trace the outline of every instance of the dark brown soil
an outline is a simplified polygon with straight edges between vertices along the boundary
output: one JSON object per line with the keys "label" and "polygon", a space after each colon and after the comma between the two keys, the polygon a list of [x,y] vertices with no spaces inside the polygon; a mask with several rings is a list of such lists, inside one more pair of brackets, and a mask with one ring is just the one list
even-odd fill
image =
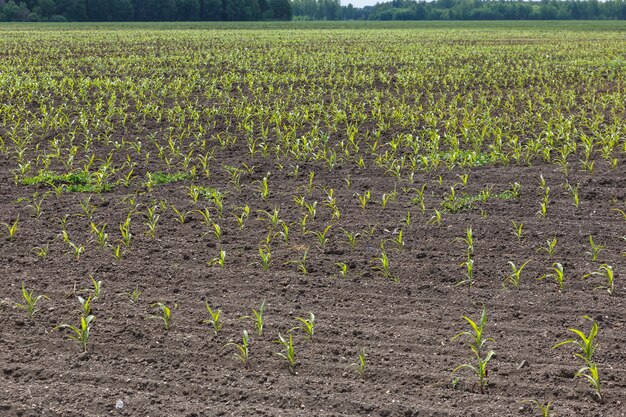
{"label": "dark brown soil", "polygon": [[[99,247],[80,208],[81,193],[48,194],[39,219],[21,198],[46,190],[14,185],[7,160],[2,161],[0,213],[7,224],[20,215],[15,240],[9,240],[5,228],[0,244],[1,283],[1,415],[46,416],[122,415],[127,416],[301,415],[448,416],[536,416],[539,411],[523,400],[551,401],[558,416],[622,416],[625,412],[625,287],[620,274],[624,267],[624,218],[611,208],[624,208],[626,177],[621,163],[616,171],[600,160],[592,174],[573,166],[568,182],[581,185],[579,207],[564,188],[565,175],[553,165],[474,168],[463,187],[455,170],[415,176],[415,184],[395,183],[398,197],[382,209],[381,196],[394,190],[394,182],[372,169],[352,176],[350,190],[345,183],[349,168],[317,169],[310,196],[306,167],[296,179],[258,159],[253,173],[243,175],[241,193],[228,184],[229,177],[218,172],[210,179],[159,185],[149,194],[137,182],[130,188],[92,196],[94,224],[107,223],[110,246]],[[453,368],[471,359],[468,347],[451,337],[467,328],[463,315],[478,320],[483,303],[489,315],[486,333],[496,354],[489,365],[489,385],[482,395],[472,375],[464,370],[452,375]],[[552,345],[571,336],[568,326],[588,332],[592,324],[581,316],[589,315],[599,324],[597,359],[605,397],[603,405],[595,399],[590,385],[573,377],[580,364],[571,345],[551,350]],[[170,205],[186,211],[214,206],[202,199],[193,205],[185,187],[192,184],[215,187],[226,192],[223,218],[213,216],[224,232],[220,243],[193,211],[184,225],[177,222]],[[80,308],[76,295],[88,296],[89,275],[103,282],[101,297],[94,302],[94,323],[86,355],[67,336],[69,331],[52,329],[60,323],[79,324]],[[473,196],[489,185],[498,195],[515,182],[522,185],[519,199],[492,198],[456,213],[444,212],[441,226],[428,221],[452,185],[458,196]],[[317,319],[313,341],[293,330],[298,375],[291,375],[275,340],[298,325],[295,317],[305,317],[312,311]],[[260,267],[258,251],[271,226],[259,210],[271,211],[276,207],[282,220],[290,224],[290,240],[285,244],[279,235],[271,239],[272,263],[267,272]],[[330,224],[329,241],[322,249],[314,233],[301,233],[302,210],[293,202],[294,194],[318,202],[316,218],[306,223],[309,230],[320,231]],[[136,195],[137,209],[131,219],[132,243],[119,261],[112,254],[120,235],[118,226],[131,210],[127,195]],[[454,285],[464,279],[465,245],[461,240],[470,225],[474,232],[475,286]],[[46,295],[32,321],[13,304],[20,300],[20,284]],[[251,332],[251,370],[244,369],[227,342],[239,339],[244,328]],[[167,199],[154,239],[144,234],[146,206],[158,199]],[[615,296],[595,287],[602,284],[600,276],[581,279],[605,262],[616,270]],[[563,263],[566,277],[562,292],[549,280],[537,280],[553,262]],[[264,334],[258,337],[250,320],[241,318],[266,300],[267,306]],[[77,261],[61,237],[59,218],[69,214],[67,230],[71,240],[85,245],[85,252]],[[518,266],[528,260],[519,289],[502,287],[511,260]],[[155,301],[172,307],[171,330],[165,332],[161,321],[150,319]],[[216,336],[208,325],[204,301],[223,311],[224,326]],[[375,269],[384,239],[395,283]],[[536,216],[542,196],[540,174],[551,189],[547,217]],[[422,215],[410,188],[426,183],[426,213]],[[260,200],[256,182],[271,170],[269,201]],[[333,188],[342,217],[332,222],[326,189]],[[354,365],[361,348],[367,353],[365,376],[360,378]],[[588,235],[604,247],[595,263],[589,254]],[[248,203],[251,215],[241,230],[233,218]],[[207,263],[218,255],[220,246],[227,253],[224,269]],[[555,236],[558,242],[552,260],[540,248]],[[362,211],[355,193],[371,190],[372,199]],[[343,229],[361,234],[355,249],[348,246]],[[518,243],[511,221],[523,223],[523,237]],[[391,242],[402,229],[405,243],[402,251]],[[39,257],[32,248],[50,245],[47,257]],[[305,275],[295,262],[308,252]],[[347,276],[341,278],[336,262],[348,264]],[[142,294],[134,304],[128,294],[137,287]],[[412,222],[404,223],[409,210]]]}

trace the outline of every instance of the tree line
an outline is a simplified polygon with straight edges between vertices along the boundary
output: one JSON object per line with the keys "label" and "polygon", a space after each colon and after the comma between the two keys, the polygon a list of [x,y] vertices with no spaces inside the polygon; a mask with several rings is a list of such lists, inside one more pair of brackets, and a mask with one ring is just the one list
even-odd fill
{"label": "tree line", "polygon": [[309,20],[543,20],[626,19],[626,0],[541,0],[537,1],[519,0],[435,0],[431,1],[393,0],[361,8],[355,7],[351,4],[341,5],[339,0],[21,0],[0,0],[0,21],[197,21]]}
{"label": "tree line", "polygon": [[593,20],[626,19],[626,0],[551,0],[529,1],[506,1],[500,0],[494,1],[472,0],[437,0],[429,2],[408,0],[394,0],[384,3],[380,3],[366,11],[368,20]]}
{"label": "tree line", "polygon": [[266,20],[292,20],[292,14],[290,0],[25,0],[18,2],[14,0],[0,0],[0,21],[50,21],[54,22],[73,21],[91,21],[95,22],[118,21],[243,21]]}

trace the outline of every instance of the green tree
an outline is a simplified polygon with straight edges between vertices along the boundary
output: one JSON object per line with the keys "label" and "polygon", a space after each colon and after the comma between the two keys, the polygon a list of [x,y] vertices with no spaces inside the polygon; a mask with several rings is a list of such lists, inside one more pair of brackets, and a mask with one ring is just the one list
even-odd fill
{"label": "green tree", "polygon": [[176,0],[176,20],[181,21],[192,21],[200,19],[200,4],[199,0]]}
{"label": "green tree", "polygon": [[269,0],[269,7],[271,11],[271,16],[275,19],[287,21],[292,19],[292,12],[291,5],[289,0]]}

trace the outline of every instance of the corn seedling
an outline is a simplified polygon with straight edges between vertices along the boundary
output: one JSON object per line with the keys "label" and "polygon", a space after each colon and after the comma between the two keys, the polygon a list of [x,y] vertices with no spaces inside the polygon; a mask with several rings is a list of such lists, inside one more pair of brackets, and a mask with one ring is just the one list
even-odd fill
{"label": "corn seedling", "polygon": [[555,236],[553,239],[549,240],[546,241],[546,246],[543,246],[537,249],[537,251],[543,251],[547,252],[549,260],[550,259],[551,259],[554,253],[555,248],[557,243],[557,239]]}
{"label": "corn seedling", "polygon": [[247,330],[243,330],[242,335],[241,343],[230,342],[224,345],[223,349],[229,346],[235,346],[238,352],[234,354],[243,364],[245,369],[251,369],[250,354],[249,348],[250,346],[249,335]]}
{"label": "corn seedling", "polygon": [[297,265],[298,271],[305,275],[308,274],[307,263],[308,251],[305,250],[301,259],[300,260],[296,260],[288,261],[284,263],[286,265],[293,264]]}
{"label": "corn seedling", "polygon": [[400,281],[399,277],[393,276],[390,270],[390,262],[383,243],[381,241],[381,255],[374,259],[378,265],[374,266],[373,269],[379,271],[384,278],[389,279],[395,282],[399,282]]}
{"label": "corn seedling", "polygon": [[358,197],[359,203],[361,210],[365,210],[366,207],[371,197],[371,192],[368,190],[362,194],[356,193],[355,195]]}
{"label": "corn seedling", "polygon": [[604,245],[596,244],[594,243],[592,235],[589,235],[589,244],[590,242],[591,251],[586,253],[591,256],[593,263],[597,260],[599,253],[604,249]]}
{"label": "corn seedling", "polygon": [[338,267],[340,275],[344,278],[346,277],[347,273],[348,266],[346,263],[342,262],[337,262],[335,265]]}
{"label": "corn seedling", "polygon": [[598,270],[591,273],[583,276],[583,280],[591,276],[602,276],[605,280],[606,284],[597,287],[595,288],[602,289],[606,289],[610,295],[614,295],[614,272],[612,266],[606,264],[602,264],[598,269]]}
{"label": "corn seedling", "polygon": [[77,260],[79,260],[81,255],[85,252],[85,248],[84,245],[80,244],[76,244],[68,240],[67,239],[67,244],[69,245],[72,252],[71,252]]}
{"label": "corn seedling", "polygon": [[280,236],[284,242],[284,243],[288,243],[289,241],[289,226],[290,225],[285,222],[281,221],[280,223],[281,227],[282,230],[280,230],[273,235],[276,236]]}
{"label": "corn seedling", "polygon": [[525,400],[521,402],[529,403],[535,405],[538,410],[540,413],[541,417],[550,417],[552,416],[551,411],[552,402],[550,401],[546,403],[544,403],[538,400]]}
{"label": "corn seedling", "polygon": [[92,310],[92,296],[90,296],[86,299],[80,296],[77,296],[78,300],[81,305],[82,309],[82,314],[85,318],[86,317],[90,315]]}
{"label": "corn seedling", "polygon": [[355,232],[356,233],[351,233],[345,229],[341,228],[343,229],[341,229],[346,237],[347,241],[347,242],[351,248],[355,248],[359,237],[360,237],[360,234]]}
{"label": "corn seedling", "polygon": [[40,300],[44,299],[48,299],[48,297],[44,295],[35,295],[34,291],[29,291],[25,288],[25,284],[23,281],[21,288],[22,293],[23,303],[16,303],[15,305],[16,307],[25,311],[29,319],[32,319],[37,311],[37,305]]}
{"label": "corn seedling", "polygon": [[322,231],[309,231],[309,233],[314,234],[318,241],[320,248],[324,248],[328,241],[328,233],[333,225],[329,225]]}
{"label": "corn seedling", "polygon": [[367,357],[365,348],[363,348],[358,352],[357,353],[357,361],[349,365],[354,367],[357,374],[361,379],[365,379],[366,374],[366,359]]}
{"label": "corn seedling", "polygon": [[505,277],[503,285],[506,289],[508,283],[517,289],[519,289],[521,274],[523,269],[530,261],[529,259],[518,268],[512,261],[507,262],[511,268],[511,273]]}
{"label": "corn seedling", "polygon": [[164,325],[164,329],[166,332],[170,330],[171,314],[171,309],[166,305],[160,302],[158,302],[150,305],[151,308],[158,308],[158,314],[155,314],[148,317],[149,318],[162,320]]}
{"label": "corn seedling", "polygon": [[460,332],[450,339],[454,340],[462,336],[466,338],[466,345],[469,346],[473,354],[473,358],[476,360],[476,364],[463,364],[458,366],[452,371],[453,373],[465,368],[470,370],[477,376],[481,394],[488,385],[488,373],[487,366],[495,352],[492,349],[485,353],[483,352],[486,342],[496,342],[491,338],[484,337],[484,331],[487,321],[487,315],[485,307],[483,307],[480,319],[478,324],[466,316],[462,316],[470,324],[471,330]]}
{"label": "corn seedling", "polygon": [[19,228],[19,215],[18,215],[12,224],[3,223],[7,229],[8,233],[8,240],[13,241],[17,232]]}
{"label": "corn seedling", "polygon": [[465,274],[465,279],[460,281],[455,284],[455,286],[468,285],[471,289],[475,283],[474,278],[474,261],[469,255],[464,262],[460,264],[460,268],[461,267],[465,268],[466,273]]}
{"label": "corn seedling", "polygon": [[296,319],[302,323],[301,326],[297,327],[291,330],[297,329],[301,329],[305,334],[307,339],[312,340],[314,335],[316,320],[315,322],[315,317],[313,313],[309,311],[308,318],[296,317]]}
{"label": "corn seedling", "polygon": [[250,209],[248,205],[246,204],[241,213],[239,216],[235,216],[235,218],[239,227],[242,228],[244,227],[244,220],[248,218],[249,216]]}
{"label": "corn seedling", "polygon": [[116,245],[118,246],[113,247],[113,255],[116,260],[120,260],[123,254],[123,252],[121,244]]}
{"label": "corn seedling", "polygon": [[225,260],[226,252],[222,249],[220,249],[219,255],[208,262],[209,266],[217,265],[223,268],[225,265]]}
{"label": "corn seedling", "polygon": [[467,247],[467,256],[470,257],[473,252],[474,247],[473,232],[471,226],[468,226],[466,230],[466,238],[459,238],[455,239],[466,243]]}
{"label": "corn seedling", "polygon": [[276,353],[277,355],[281,357],[287,361],[289,367],[289,371],[292,375],[296,375],[295,367],[296,369],[297,363],[295,357],[295,351],[293,345],[293,339],[290,333],[288,339],[279,334],[279,339],[275,341],[283,346],[284,350],[285,351]]}
{"label": "corn seedling", "polygon": [[438,226],[441,226],[443,222],[442,213],[436,209],[434,209],[434,213],[428,221],[428,223]]}
{"label": "corn seedling", "polygon": [[93,222],[92,223],[91,221],[90,226],[92,232],[96,237],[97,243],[98,241],[99,246],[103,247],[106,246],[108,238],[108,234],[106,232],[106,228],[107,224],[105,223],[101,225],[100,226],[100,227]]}
{"label": "corn seedling", "polygon": [[270,174],[269,175],[269,171],[266,176],[263,177],[261,181],[258,181],[258,189],[262,200],[266,201],[268,198],[270,193],[269,190],[269,185],[268,178]]}
{"label": "corn seedling", "polygon": [[588,316],[584,316],[583,318],[592,322],[592,327],[588,335],[577,329],[573,328],[569,328],[568,330],[578,336],[578,339],[570,339],[562,341],[553,346],[553,349],[569,344],[574,344],[579,348],[579,352],[573,354],[577,357],[583,360],[584,364],[577,372],[575,377],[583,377],[592,385],[599,400],[603,401],[598,371],[593,357],[598,345],[595,341],[598,331],[598,326],[595,320]]}
{"label": "corn seedling", "polygon": [[93,286],[92,290],[93,294],[93,299],[94,301],[100,297],[102,288],[102,281],[96,281],[94,277],[91,274],[89,277],[91,281]]}
{"label": "corn seedling", "polygon": [[550,269],[550,272],[538,278],[540,279],[551,278],[554,280],[557,287],[559,291],[562,291],[564,287],[564,274],[563,265],[555,261]]}
{"label": "corn seedling", "polygon": [[213,310],[209,305],[207,301],[205,301],[205,307],[210,316],[209,319],[203,321],[204,323],[209,324],[213,327],[214,334],[217,334],[220,330],[224,324],[222,318],[221,320],[221,315],[222,311],[218,309],[219,310]]}
{"label": "corn seedling", "polygon": [[264,314],[266,310],[266,303],[267,302],[263,301],[258,311],[252,307],[252,315],[248,316],[241,316],[240,319],[252,319],[255,325],[256,331],[259,336],[262,336],[264,327]]}
{"label": "corn seedling", "polygon": [[90,196],[86,196],[83,200],[80,201],[80,206],[83,211],[83,212],[88,219],[92,219],[94,213],[96,209],[95,205],[91,204],[91,194]]}
{"label": "corn seedling", "polygon": [[578,207],[580,203],[579,195],[579,191],[580,183],[579,183],[574,187],[569,184],[567,184],[567,188],[570,193],[571,194],[573,199],[573,203],[575,207]]}
{"label": "corn seedling", "polygon": [[279,215],[279,209],[275,207],[271,214],[267,211],[263,210],[259,210],[259,213],[266,215],[265,220],[269,221],[272,227],[272,229],[276,229],[281,221]]}
{"label": "corn seedling", "polygon": [[42,246],[33,248],[32,251],[39,257],[44,258],[48,255],[49,251],[49,245],[47,244],[43,245]]}
{"label": "corn seedling", "polygon": [[35,218],[39,219],[42,213],[42,205],[45,197],[40,198],[42,199],[37,200],[37,192],[33,197],[32,204],[31,204],[26,207],[30,207],[34,209]]}
{"label": "corn seedling", "polygon": [[193,211],[186,211],[177,209],[174,205],[170,205],[171,210],[175,213],[175,220],[181,224],[185,224],[187,221],[187,216]]}
{"label": "corn seedling", "polygon": [[512,223],[514,230],[515,235],[520,242],[521,242],[522,234],[523,224],[521,221],[519,224],[514,221],[512,221]]}
{"label": "corn seedling", "polygon": [[265,271],[267,271],[272,263],[271,258],[271,254],[270,249],[268,245],[264,246],[259,247],[259,255],[261,259],[260,264]]}
{"label": "corn seedling", "polygon": [[56,326],[53,330],[61,328],[69,328],[73,333],[68,336],[69,339],[74,340],[79,343],[81,347],[83,352],[87,352],[87,348],[90,335],[91,327],[91,323],[95,320],[95,316],[91,315],[85,316],[81,316],[81,320],[80,327],[76,327],[68,324],[63,324]]}
{"label": "corn seedling", "polygon": [[157,206],[148,207],[147,209],[146,222],[144,223],[147,228],[145,234],[153,238],[155,237],[156,231],[157,223],[160,217],[156,212]]}
{"label": "corn seedling", "polygon": [[128,248],[130,245],[132,237],[132,235],[130,232],[130,222],[131,218],[129,214],[125,220],[124,222],[120,224],[119,228],[121,233],[121,242],[124,246]]}
{"label": "corn seedling", "polygon": [[615,211],[621,214],[623,219],[626,220],[626,211],[622,210],[618,208],[613,208],[610,210]]}
{"label": "corn seedling", "polygon": [[129,299],[130,297],[131,302],[136,303],[138,302],[142,293],[143,292],[139,290],[138,287],[134,287],[136,288],[134,289],[128,293]]}
{"label": "corn seedling", "polygon": [[398,250],[403,250],[405,246],[405,243],[403,237],[403,231],[401,228],[397,233],[395,238],[391,240],[395,243]]}

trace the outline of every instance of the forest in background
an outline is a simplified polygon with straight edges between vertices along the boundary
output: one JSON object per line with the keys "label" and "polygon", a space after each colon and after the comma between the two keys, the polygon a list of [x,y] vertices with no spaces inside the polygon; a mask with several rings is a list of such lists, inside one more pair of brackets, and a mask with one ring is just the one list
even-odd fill
{"label": "forest in background", "polygon": [[13,0],[0,0],[0,21],[62,22],[71,21],[85,22],[130,21],[247,21],[296,20],[507,20],[593,20],[626,19],[626,0],[599,1],[595,0],[488,1],[474,0],[438,0],[432,1],[394,0],[360,8],[351,4],[341,5],[339,0],[26,0],[17,2]]}

